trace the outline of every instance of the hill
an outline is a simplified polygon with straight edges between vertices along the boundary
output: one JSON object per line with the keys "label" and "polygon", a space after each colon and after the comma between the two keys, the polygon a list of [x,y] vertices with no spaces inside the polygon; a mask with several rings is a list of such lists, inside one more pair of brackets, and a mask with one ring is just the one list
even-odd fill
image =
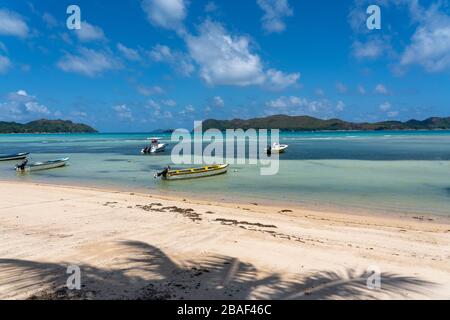
{"label": "hill", "polygon": [[56,120],[50,120],[42,119],[23,124],[12,122],[6,122],[0,121],[0,134],[11,133],[94,133],[98,131],[89,126],[84,124],[74,123],[72,121]]}
{"label": "hill", "polygon": [[450,117],[445,118],[433,117],[422,121],[418,120],[410,120],[405,122],[397,121],[387,121],[372,123],[357,123],[349,122],[338,119],[334,119],[324,120],[308,116],[297,116],[276,115],[263,118],[256,118],[245,120],[240,119],[226,120],[219,120],[211,119],[203,121],[203,131],[212,128],[221,130],[232,129],[236,129],[240,128],[245,130],[250,128],[259,129],[279,129],[285,131],[318,131],[359,130],[365,131],[374,130],[427,130],[450,129]]}

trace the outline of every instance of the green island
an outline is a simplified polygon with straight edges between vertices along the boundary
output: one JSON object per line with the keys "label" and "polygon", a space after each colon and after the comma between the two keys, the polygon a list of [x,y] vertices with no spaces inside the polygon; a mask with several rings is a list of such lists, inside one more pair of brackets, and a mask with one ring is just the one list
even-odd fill
{"label": "green island", "polygon": [[42,119],[23,124],[15,122],[8,122],[0,121],[0,134],[23,133],[29,133],[27,134],[36,133],[95,133],[98,131],[93,128],[85,124],[75,123],[71,121],[67,120],[53,120]]}
{"label": "green island", "polygon": [[443,118],[439,117],[433,117],[423,120],[395,121],[386,121],[371,123],[367,122],[361,123],[348,122],[340,119],[334,119],[324,120],[308,116],[273,115],[268,117],[260,118],[256,118],[245,120],[240,119],[226,120],[222,120],[210,119],[203,121],[202,128],[204,130],[215,128],[220,130],[233,129],[242,129],[246,130],[251,128],[258,129],[279,129],[283,131],[338,131],[351,130],[366,131],[389,130],[445,130],[450,129],[450,117]]}

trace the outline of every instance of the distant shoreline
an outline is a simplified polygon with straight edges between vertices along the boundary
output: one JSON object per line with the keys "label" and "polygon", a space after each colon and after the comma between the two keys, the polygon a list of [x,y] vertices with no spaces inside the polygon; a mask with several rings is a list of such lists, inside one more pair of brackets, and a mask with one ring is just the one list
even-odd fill
{"label": "distant shoreline", "polygon": [[[288,130],[280,129],[280,132],[285,133],[337,133],[335,132],[341,133],[352,132],[350,133],[361,132],[423,132],[439,132],[446,131],[450,132],[450,128],[448,129],[396,129],[374,130]],[[148,134],[148,135],[156,133],[152,132],[111,132],[107,131],[103,132],[99,131],[100,132],[39,132],[27,133],[23,132],[17,133],[13,132],[9,133],[0,133],[0,135],[39,135],[62,134],[69,134],[73,135],[80,134]],[[157,133],[162,135],[171,134],[173,132],[165,132],[163,133]],[[225,132],[226,130],[221,130],[221,132]]]}
{"label": "distant shoreline", "polygon": [[450,117],[445,118],[441,117],[431,117],[424,120],[417,120],[413,119],[406,121],[394,121],[394,120],[375,122],[351,122],[338,119],[328,119],[324,120],[308,116],[290,116],[281,114],[262,118],[225,120],[209,119],[202,122],[202,130],[215,129],[223,130],[230,129],[236,129],[240,128],[245,130],[250,128],[257,129],[278,129],[282,131],[321,131],[326,130],[330,131],[345,130],[370,131],[401,130],[446,130],[450,129]]}

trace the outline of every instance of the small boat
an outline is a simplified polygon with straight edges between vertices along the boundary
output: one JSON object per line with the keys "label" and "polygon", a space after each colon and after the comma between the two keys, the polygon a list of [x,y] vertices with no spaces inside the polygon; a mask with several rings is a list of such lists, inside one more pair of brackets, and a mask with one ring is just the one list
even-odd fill
{"label": "small boat", "polygon": [[23,161],[22,163],[16,166],[16,171],[23,172],[30,172],[42,170],[46,170],[65,166],[70,158],[61,158],[63,159],[59,159],[42,162],[36,162],[29,164],[28,165],[28,160]]}
{"label": "small boat", "polygon": [[14,154],[8,155],[0,156],[0,161],[7,161],[18,160],[25,159],[29,153],[16,153],[18,154]]}
{"label": "small boat", "polygon": [[288,145],[276,143],[272,143],[274,144],[265,149],[267,153],[267,154],[276,153],[280,154],[285,152],[287,150],[288,146]]}
{"label": "small boat", "polygon": [[227,164],[223,164],[219,165],[213,165],[196,168],[183,169],[177,170],[173,170],[169,167],[165,168],[162,172],[156,174],[154,178],[161,177],[165,180],[179,180],[200,178],[213,176],[223,174],[227,172],[229,165]]}
{"label": "small boat", "polygon": [[157,153],[164,152],[168,144],[160,143],[158,138],[148,138],[152,141],[150,146],[142,149],[141,152],[143,154],[153,154]]}

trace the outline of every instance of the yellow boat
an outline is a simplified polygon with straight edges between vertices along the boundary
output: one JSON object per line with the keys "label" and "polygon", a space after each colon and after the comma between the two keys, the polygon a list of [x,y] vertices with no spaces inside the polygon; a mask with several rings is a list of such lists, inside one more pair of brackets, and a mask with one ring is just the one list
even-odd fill
{"label": "yellow boat", "polygon": [[229,165],[227,164],[222,164],[220,165],[213,165],[196,168],[183,169],[175,170],[171,170],[169,167],[164,170],[156,175],[155,174],[155,178],[160,177],[165,180],[176,180],[191,179],[207,177],[223,174],[227,172]]}

